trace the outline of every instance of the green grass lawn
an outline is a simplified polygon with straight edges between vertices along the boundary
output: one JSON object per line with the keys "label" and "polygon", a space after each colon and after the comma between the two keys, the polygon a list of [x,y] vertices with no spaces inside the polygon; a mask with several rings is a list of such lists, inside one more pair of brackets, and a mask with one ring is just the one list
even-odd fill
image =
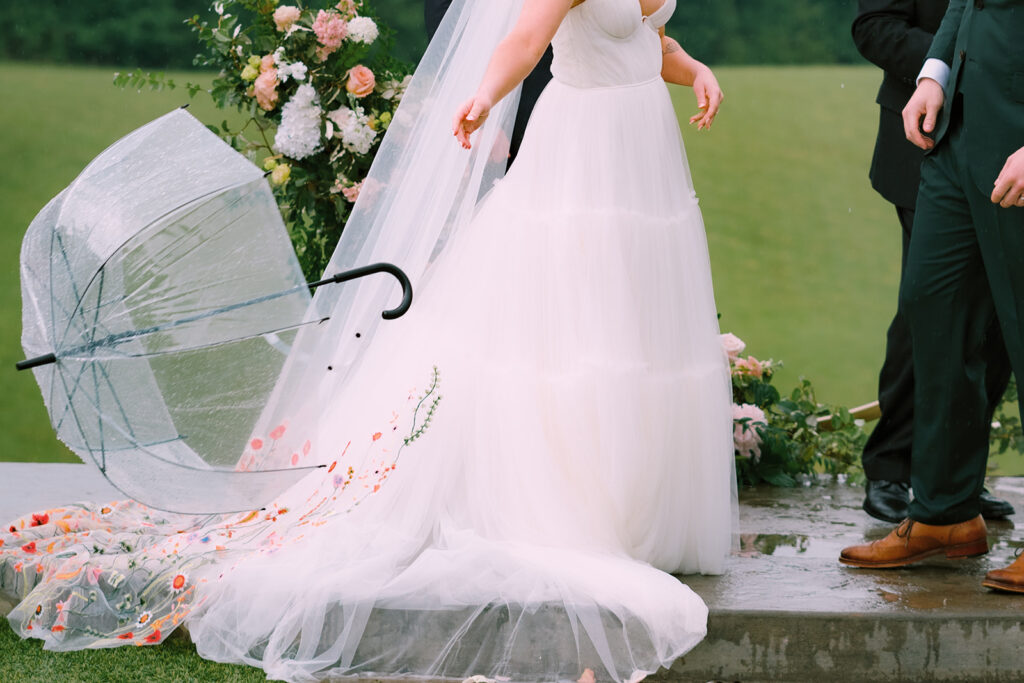
{"label": "green grass lawn", "polygon": [[34,640],[22,641],[5,622],[0,625],[0,680],[9,683],[105,683],[135,681],[162,683],[200,682],[205,683],[255,683],[268,680],[262,670],[245,666],[220,664],[199,658],[190,640],[181,632],[175,633],[157,647],[131,647],[58,653],[42,650],[42,641]]}
{"label": "green grass lawn", "polygon": [[[727,98],[712,132],[684,131],[691,166],[705,215],[722,329],[742,337],[753,355],[785,361],[775,383],[786,390],[802,375],[814,380],[820,400],[851,406],[874,399],[887,326],[895,307],[901,237],[894,210],[871,189],[867,177],[877,118],[874,96],[881,75],[875,67],[824,67],[722,67],[717,71]],[[138,126],[189,100],[184,90],[140,93],[111,86],[112,69],[81,69],[5,63],[0,71],[0,87],[10,95],[0,114],[0,299],[0,387],[0,429],[9,447],[0,452],[0,461],[73,461],[77,459],[53,439],[34,379],[10,369],[21,356],[18,251],[23,232],[35,213],[107,145]],[[196,97],[190,110],[203,121],[218,122],[224,118],[203,95]],[[691,91],[681,88],[672,90],[682,122],[695,108]],[[1021,469],[1015,454],[1003,460],[1012,471]]]}

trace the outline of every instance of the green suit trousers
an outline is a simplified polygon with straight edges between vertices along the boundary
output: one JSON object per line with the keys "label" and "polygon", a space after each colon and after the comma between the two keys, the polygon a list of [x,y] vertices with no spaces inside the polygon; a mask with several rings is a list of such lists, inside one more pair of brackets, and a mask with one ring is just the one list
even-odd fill
{"label": "green suit trousers", "polygon": [[987,459],[990,424],[987,413],[986,371],[991,351],[986,349],[986,331],[997,316],[1015,376],[1024,378],[1024,208],[1001,208],[980,188],[992,185],[992,178],[977,179],[968,161],[975,150],[966,144],[961,117],[953,116],[944,139],[925,159],[908,260],[899,299],[908,319],[914,351],[914,373],[916,381],[911,482],[914,494],[909,517],[927,524],[954,524],[978,516]]}

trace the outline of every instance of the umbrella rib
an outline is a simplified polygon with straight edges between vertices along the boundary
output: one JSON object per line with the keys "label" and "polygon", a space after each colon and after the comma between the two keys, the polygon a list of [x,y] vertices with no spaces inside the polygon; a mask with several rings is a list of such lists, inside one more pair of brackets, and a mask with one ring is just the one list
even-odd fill
{"label": "umbrella rib", "polygon": [[298,286],[238,303],[231,304],[166,323],[136,330],[113,334],[99,340],[68,349],[61,353],[61,357],[69,357],[75,354],[94,350],[101,347],[115,346],[133,339],[163,331],[242,308],[290,295],[306,289],[308,285],[304,283]]}
{"label": "umbrella rib", "polygon": [[[99,442],[101,457],[103,464],[102,469],[106,469],[106,455],[102,416],[97,410],[97,425],[99,432]],[[93,380],[95,389],[95,402],[98,406],[100,402],[100,387],[97,375],[97,363],[93,361],[90,365],[92,369]],[[94,341],[97,330],[97,323],[100,307],[96,305],[92,323],[89,330],[90,341]],[[103,290],[105,282],[105,268],[99,274],[98,291],[96,297],[98,301],[102,301]],[[116,393],[111,385],[111,394],[114,398],[115,403],[119,406],[123,415],[123,408],[117,398]]]}
{"label": "umbrella rib", "polygon": [[[88,438],[86,435],[74,406],[69,400],[67,405],[69,411],[74,419],[75,424],[78,429],[82,439],[82,443],[86,444],[86,448],[90,453],[90,457],[92,457],[92,451],[88,447]],[[66,377],[62,374],[60,374],[60,380],[64,385],[65,393],[68,393],[68,388],[66,382]],[[101,471],[104,471],[101,466]]]}
{"label": "umbrella rib", "polygon": [[[174,298],[179,297],[183,294],[190,294],[208,289],[212,286],[220,283],[206,283],[205,286],[198,286],[194,289],[182,292],[177,290],[173,295],[168,295],[163,297],[147,300],[147,304],[156,304]],[[167,263],[161,264],[165,270],[175,265],[180,261],[201,247],[203,243],[199,243],[186,251],[173,260]],[[145,289],[149,283],[148,283],[139,287],[131,294],[125,297],[126,307],[135,298],[144,297]],[[206,242],[217,237],[221,233],[242,220],[240,216],[213,233],[202,242]],[[149,282],[153,282],[156,278],[150,278]],[[226,278],[223,283],[230,282]],[[154,257],[153,262],[157,261]]]}
{"label": "umbrella rib", "polygon": [[[172,266],[182,259],[190,254],[204,243],[217,236],[222,232],[241,220],[244,217],[240,216],[230,222],[224,225],[218,230],[214,232],[192,248],[186,251],[165,265]],[[208,216],[204,217],[204,221],[208,221],[238,204],[248,195],[238,195],[231,203],[226,204]],[[163,254],[175,245],[172,244],[165,247],[156,253],[150,261],[157,262]],[[234,189],[242,187],[249,183],[241,183],[225,189],[223,195]],[[190,215],[195,211],[185,214],[182,218]],[[127,245],[127,241],[122,247],[122,249]],[[157,222],[155,221],[146,228]]]}
{"label": "umbrella rib", "polygon": [[[171,215],[185,207],[192,205],[196,205],[205,198],[237,188],[253,182],[253,178],[249,180],[240,182],[225,186],[196,197],[190,201],[177,206],[154,219],[148,224],[134,234],[129,238],[125,240],[116,248],[112,250],[106,260],[102,263],[87,284],[85,290],[87,291],[100,270],[102,270],[108,264],[115,254],[119,253],[140,233],[147,228],[153,225],[159,221]],[[69,317],[68,324],[65,328],[63,339],[69,329],[75,314],[81,306],[82,302],[77,293],[77,288],[75,288],[76,306],[75,312]],[[81,175],[74,181],[73,185],[78,182]],[[57,336],[54,334],[54,342],[56,346]],[[74,288],[74,281],[72,285]],[[262,175],[259,177],[262,179]]]}

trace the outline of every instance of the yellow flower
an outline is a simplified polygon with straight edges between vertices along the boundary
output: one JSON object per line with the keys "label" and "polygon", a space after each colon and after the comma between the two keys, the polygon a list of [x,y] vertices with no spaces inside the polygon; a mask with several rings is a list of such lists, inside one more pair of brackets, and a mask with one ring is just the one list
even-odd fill
{"label": "yellow flower", "polygon": [[251,81],[256,79],[259,75],[259,67],[255,67],[251,64],[247,64],[244,68],[241,73],[241,78],[246,81]]}
{"label": "yellow flower", "polygon": [[254,68],[259,69],[261,65],[261,57],[255,55],[251,55],[248,59],[247,64],[248,66],[252,66]]}
{"label": "yellow flower", "polygon": [[378,115],[377,120],[381,126],[386,129],[390,123],[392,119],[392,114],[386,111]]}
{"label": "yellow flower", "polygon": [[277,157],[273,156],[269,156],[264,159],[263,166],[264,170],[270,171],[274,169],[278,164]]}
{"label": "yellow flower", "polygon": [[376,131],[380,131],[379,123],[378,119],[374,116],[371,115],[367,120],[367,124],[370,129]]}
{"label": "yellow flower", "polygon": [[271,182],[276,186],[282,186],[289,180],[291,168],[289,164],[283,164],[283,163],[275,166],[271,174]]}

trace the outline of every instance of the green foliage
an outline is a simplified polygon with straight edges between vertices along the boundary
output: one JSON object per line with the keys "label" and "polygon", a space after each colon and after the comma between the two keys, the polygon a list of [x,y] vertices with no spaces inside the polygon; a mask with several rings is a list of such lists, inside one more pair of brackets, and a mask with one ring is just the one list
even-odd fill
{"label": "green foliage", "polygon": [[75,64],[138,65],[159,69],[191,67],[195,44],[182,18],[195,13],[205,14],[209,12],[210,0],[161,0],[157,2],[139,2],[135,0],[105,0],[101,2],[84,2],[80,0],[5,0],[3,4],[4,21],[0,23],[0,58]]}
{"label": "green foliage", "polygon": [[858,473],[860,469],[860,454],[866,439],[862,421],[854,419],[846,408],[819,403],[810,380],[801,377],[798,385],[784,398],[772,383],[773,372],[779,364],[771,361],[763,362],[751,358],[731,360],[733,401],[747,413],[755,413],[752,406],[762,411],[764,421],[754,417],[743,417],[735,421],[735,431],[757,436],[752,441],[737,439],[736,464],[738,481],[742,485],[753,486],[763,482],[771,485],[785,487],[794,486],[802,475]]}
{"label": "green foliage", "polygon": [[[210,19],[210,0],[163,0],[144,4],[133,0],[106,0],[102,3],[73,0],[4,0],[5,21],[0,24],[0,58],[83,64],[142,65],[151,69],[188,68],[192,63],[193,43],[180,19],[194,15]],[[760,64],[855,63],[861,61],[850,39],[850,26],[856,7],[854,0],[689,0],[679,3],[668,29],[691,54],[711,64]],[[426,46],[422,0],[389,0],[380,3],[376,10],[384,22],[396,29],[395,56],[405,61],[417,62]]]}
{"label": "green foliage", "polygon": [[856,0],[690,0],[679,3],[667,29],[690,54],[710,64],[806,64],[855,63],[862,61],[850,37],[850,27],[856,12]]}
{"label": "green foliage", "polygon": [[1019,453],[1024,453],[1024,437],[1019,411],[1019,395],[1015,377],[1011,376],[1007,390],[1000,404],[995,411],[992,428],[990,432],[990,447],[1001,454],[1009,450]]}

